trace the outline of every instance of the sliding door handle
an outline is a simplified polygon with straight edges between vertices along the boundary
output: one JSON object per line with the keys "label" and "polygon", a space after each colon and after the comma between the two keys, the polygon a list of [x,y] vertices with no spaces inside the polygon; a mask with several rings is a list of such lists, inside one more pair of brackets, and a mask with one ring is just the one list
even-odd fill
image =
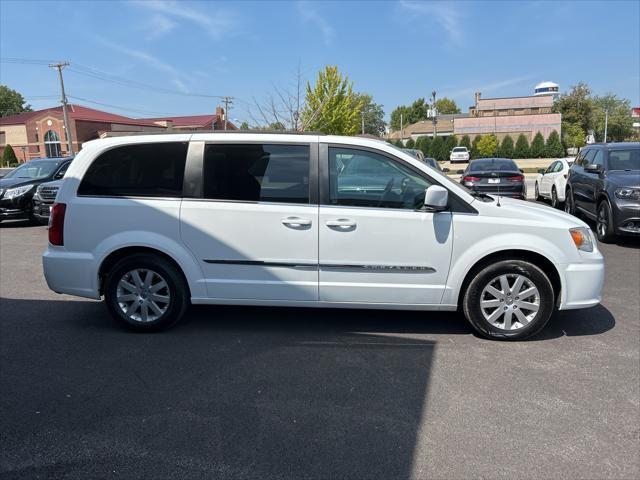
{"label": "sliding door handle", "polygon": [[313,222],[309,219],[301,218],[293,216],[289,217],[284,217],[281,221],[283,225],[294,227],[301,227],[310,226]]}
{"label": "sliding door handle", "polygon": [[331,228],[342,229],[351,229],[355,227],[356,227],[356,222],[350,219],[337,219],[335,220],[330,220],[326,222],[326,225]]}

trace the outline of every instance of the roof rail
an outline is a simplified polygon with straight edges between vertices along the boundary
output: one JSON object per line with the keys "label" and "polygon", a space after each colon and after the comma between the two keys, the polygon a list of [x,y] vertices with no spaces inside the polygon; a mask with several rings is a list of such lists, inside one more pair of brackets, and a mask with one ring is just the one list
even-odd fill
{"label": "roof rail", "polygon": [[302,132],[298,131],[264,130],[186,130],[172,130],[148,132],[144,131],[131,132],[125,131],[109,131],[101,133],[101,138],[106,138],[126,136],[166,135],[175,134],[221,134],[264,134],[295,135],[327,135],[321,132],[307,131]]}

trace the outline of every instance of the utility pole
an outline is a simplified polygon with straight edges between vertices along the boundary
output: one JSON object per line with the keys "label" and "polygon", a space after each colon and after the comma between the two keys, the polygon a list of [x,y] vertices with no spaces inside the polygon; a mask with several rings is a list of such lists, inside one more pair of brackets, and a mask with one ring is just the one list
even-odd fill
{"label": "utility pole", "polygon": [[431,103],[433,129],[433,139],[435,139],[436,135],[437,114],[436,105],[436,91],[432,91],[432,105]]}
{"label": "utility pole", "polygon": [[67,99],[64,87],[64,83],[63,79],[62,70],[64,67],[69,66],[69,62],[63,62],[61,63],[53,64],[49,64],[49,67],[57,69],[59,77],[61,90],[61,100],[63,111],[63,116],[64,126],[68,143],[68,155],[72,155],[74,154],[72,138],[72,133],[69,125],[67,107]]}
{"label": "utility pole", "polygon": [[361,133],[364,134],[365,132],[364,112],[364,111],[365,110],[361,111]]}
{"label": "utility pole", "polygon": [[228,109],[230,104],[232,104],[233,97],[226,96],[221,98],[223,99],[225,105],[224,114],[224,130],[227,130],[228,116]]}
{"label": "utility pole", "polygon": [[607,143],[607,138],[608,120],[608,108],[605,108],[605,120],[604,139],[604,143]]}
{"label": "utility pole", "polygon": [[403,119],[403,115],[401,112],[400,117],[400,125],[401,139],[400,139],[403,144],[404,144],[404,136]]}

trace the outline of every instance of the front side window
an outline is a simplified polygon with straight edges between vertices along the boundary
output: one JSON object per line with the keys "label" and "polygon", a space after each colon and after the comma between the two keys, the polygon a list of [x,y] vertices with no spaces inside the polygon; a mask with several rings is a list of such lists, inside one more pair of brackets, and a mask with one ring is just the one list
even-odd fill
{"label": "front side window", "polygon": [[594,151],[593,149],[588,151],[583,155],[582,160],[582,165],[583,167],[589,165],[593,159],[595,154],[595,149]]}
{"label": "front side window", "polygon": [[425,191],[431,183],[400,162],[376,153],[355,149],[331,147],[329,151],[329,178],[330,184],[329,201],[331,205],[384,208],[409,209],[413,210],[419,208],[423,205]]}
{"label": "front side window", "polygon": [[184,142],[129,145],[118,147],[108,150],[95,159],[82,180],[78,190],[78,195],[105,196],[181,197],[188,143]]}
{"label": "front side window", "polygon": [[204,197],[209,199],[238,201],[294,203],[309,204],[309,172],[310,150],[308,145],[250,144],[206,144],[204,156],[203,185]]}
{"label": "front side window", "polygon": [[548,167],[545,173],[552,173],[557,171],[557,167],[559,163],[560,162],[554,162]]}
{"label": "front side window", "polygon": [[597,150],[592,161],[590,162],[593,164],[603,166],[604,162],[603,158],[603,154],[602,150]]}

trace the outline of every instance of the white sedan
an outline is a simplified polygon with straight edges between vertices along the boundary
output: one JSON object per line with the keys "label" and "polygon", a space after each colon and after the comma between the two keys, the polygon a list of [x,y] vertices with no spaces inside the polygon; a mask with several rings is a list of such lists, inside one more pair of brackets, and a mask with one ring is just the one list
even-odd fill
{"label": "white sedan", "polygon": [[566,157],[555,160],[551,163],[546,170],[540,168],[535,184],[535,196],[536,200],[547,199],[551,200],[551,205],[555,208],[559,208],[561,204],[565,201],[566,182],[569,169],[575,159],[572,157]]}

